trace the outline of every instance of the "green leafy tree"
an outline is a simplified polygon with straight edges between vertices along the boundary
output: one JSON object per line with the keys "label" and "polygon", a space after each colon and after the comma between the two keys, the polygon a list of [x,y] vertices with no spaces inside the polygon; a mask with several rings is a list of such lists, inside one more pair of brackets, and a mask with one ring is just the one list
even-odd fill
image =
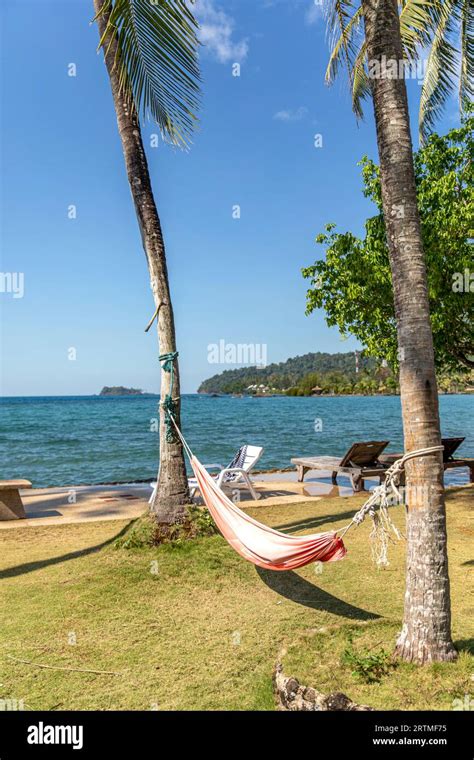
{"label": "green leafy tree", "polygon": [[[436,362],[439,368],[474,368],[474,283],[471,274],[473,255],[472,231],[474,219],[473,186],[474,117],[471,108],[460,129],[453,129],[445,136],[432,135],[425,146],[414,157],[418,204],[427,266],[430,313]],[[398,363],[397,336],[389,258],[382,204],[379,169],[372,160],[363,158],[364,194],[376,204],[379,213],[366,221],[364,239],[359,239],[352,232],[338,233],[332,223],[315,240],[326,247],[325,258],[304,269],[302,274],[312,282],[307,295],[307,313],[323,307],[328,325],[338,327],[343,335],[352,334],[367,347],[367,353],[379,359],[385,359],[395,368]]]}

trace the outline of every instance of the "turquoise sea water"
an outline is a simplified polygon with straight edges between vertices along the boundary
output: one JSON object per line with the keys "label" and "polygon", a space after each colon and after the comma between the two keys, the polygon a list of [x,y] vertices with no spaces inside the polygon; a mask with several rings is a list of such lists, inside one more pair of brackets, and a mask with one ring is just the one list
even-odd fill
{"label": "turquoise sea water", "polygon": [[[28,478],[36,487],[140,481],[156,477],[158,458],[157,432],[151,432],[152,422],[157,416],[157,398],[121,397],[37,397],[0,399],[0,478]],[[289,467],[291,457],[300,455],[341,454],[356,440],[391,440],[387,451],[400,451],[403,447],[399,397],[233,398],[229,397],[214,398],[195,394],[183,396],[183,429],[191,447],[202,461],[227,463],[241,444],[250,443],[265,446],[261,469]],[[474,397],[465,395],[440,396],[442,427],[444,436],[465,436],[466,440],[458,453],[474,457]],[[467,482],[467,471],[448,472],[447,483]]]}

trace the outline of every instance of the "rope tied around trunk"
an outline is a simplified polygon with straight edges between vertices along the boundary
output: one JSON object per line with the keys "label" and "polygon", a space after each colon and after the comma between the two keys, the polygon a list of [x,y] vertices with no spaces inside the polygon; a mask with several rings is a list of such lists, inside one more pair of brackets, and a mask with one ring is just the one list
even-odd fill
{"label": "rope tied around trunk", "polygon": [[169,391],[161,402],[161,406],[163,407],[165,414],[166,440],[169,443],[174,443],[178,440],[175,431],[172,420],[176,413],[177,399],[173,399],[173,391],[175,367],[175,361],[180,353],[176,351],[166,353],[159,356],[159,360],[162,366],[162,370],[170,374],[170,386]]}
{"label": "rope tied around trunk", "polygon": [[400,502],[402,497],[398,488],[402,471],[406,461],[416,457],[437,453],[443,450],[444,446],[440,445],[409,452],[395,462],[386,470],[384,482],[375,488],[369,498],[356,513],[349,524],[343,530],[340,535],[341,539],[353,525],[358,526],[364,521],[367,515],[371,517],[373,524],[370,537],[373,560],[378,567],[385,567],[389,565],[388,558],[388,543],[393,540],[391,536],[392,532],[399,541],[404,536],[392,521],[387,508],[393,505],[393,495]]}

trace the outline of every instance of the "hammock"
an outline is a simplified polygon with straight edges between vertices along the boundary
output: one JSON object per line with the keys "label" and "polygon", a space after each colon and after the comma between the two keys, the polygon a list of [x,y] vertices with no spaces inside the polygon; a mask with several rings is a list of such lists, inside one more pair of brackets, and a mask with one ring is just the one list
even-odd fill
{"label": "hammock", "polygon": [[400,494],[397,488],[399,476],[406,460],[440,451],[444,447],[440,446],[409,452],[397,461],[387,470],[384,483],[376,487],[370,496],[339,535],[337,531],[332,531],[302,536],[293,536],[283,533],[257,521],[235,505],[217,485],[214,479],[194,455],[171,414],[171,419],[188,455],[204,501],[220,532],[234,550],[245,559],[262,568],[279,571],[292,570],[316,561],[327,562],[343,559],[347,552],[343,542],[343,537],[351,527],[360,525],[368,514],[372,518],[373,526],[371,536],[373,562],[379,567],[388,566],[387,552],[392,533],[399,539],[403,536],[390,519],[388,508],[393,502],[394,494],[400,503]]}
{"label": "hammock", "polygon": [[236,506],[217,485],[212,477],[195,456],[191,454],[190,461],[204,501],[222,535],[239,555],[260,567],[272,570],[291,570],[316,561],[325,562],[342,559],[347,553],[342,540],[335,532],[330,532],[301,536],[292,536],[273,529],[257,521]]}
{"label": "hammock", "polygon": [[[164,404],[169,440],[173,440],[175,434],[179,437],[188,456],[204,501],[219,530],[230,545],[240,556],[265,569],[280,571],[292,570],[316,561],[325,562],[341,560],[347,553],[342,538],[351,527],[359,525],[368,514],[373,518],[373,528],[371,536],[373,544],[373,557],[378,565],[387,565],[387,549],[391,531],[400,539],[400,533],[389,517],[387,508],[392,497],[390,490],[400,498],[397,486],[405,461],[412,458],[438,452],[445,447],[439,446],[409,452],[387,469],[384,483],[376,487],[369,498],[353,517],[351,521],[341,532],[341,536],[335,531],[299,536],[285,534],[257,521],[240,509],[227,497],[204,467],[194,455],[179,428],[173,414],[172,384]],[[160,355],[164,370],[173,373],[173,362],[178,353]]]}

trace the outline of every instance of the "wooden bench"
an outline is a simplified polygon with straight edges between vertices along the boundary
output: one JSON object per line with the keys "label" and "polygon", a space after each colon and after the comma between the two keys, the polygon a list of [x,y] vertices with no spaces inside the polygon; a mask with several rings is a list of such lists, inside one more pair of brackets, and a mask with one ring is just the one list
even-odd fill
{"label": "wooden bench", "polygon": [[27,518],[19,491],[21,489],[27,489],[32,487],[32,483],[27,480],[17,479],[19,480],[6,480],[0,481],[0,520],[10,520]]}

